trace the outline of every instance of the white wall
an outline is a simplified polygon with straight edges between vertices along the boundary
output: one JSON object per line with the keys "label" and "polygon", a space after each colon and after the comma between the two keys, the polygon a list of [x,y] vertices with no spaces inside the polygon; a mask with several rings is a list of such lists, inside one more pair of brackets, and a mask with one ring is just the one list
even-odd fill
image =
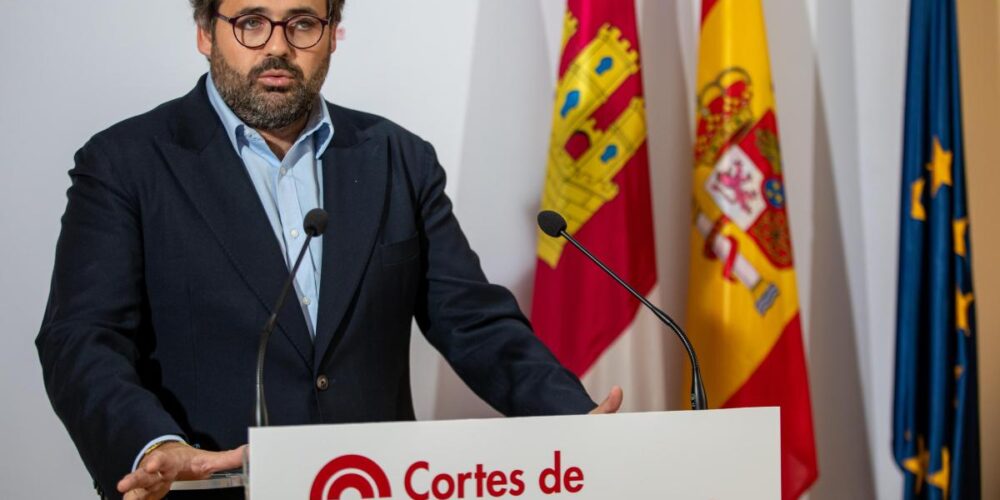
{"label": "white wall", "polygon": [[[92,498],[91,482],[66,433],[48,403],[33,342],[42,318],[68,179],[74,153],[90,135],[129,115],[136,114],[189,90],[205,64],[194,48],[194,29],[184,2],[159,1],[154,19],[148,3],[122,0],[95,2],[48,2],[56,8],[39,10],[40,2],[20,0],[4,3],[4,12],[17,21],[0,31],[0,40],[6,65],[0,87],[0,148],[4,153],[0,191],[0,234],[5,234],[0,250],[2,285],[0,308],[4,329],[0,347],[0,397],[5,402],[0,427],[0,498],[20,499],[47,497]],[[39,14],[53,26],[49,36],[39,35]]]}
{"label": "white wall", "polygon": [[[764,0],[791,210],[791,221],[810,366],[821,471],[811,498],[898,498],[901,479],[889,459],[899,153],[907,0],[845,2]],[[94,132],[187,91],[207,66],[194,47],[194,30],[186,2],[178,0],[76,2],[52,1],[57,36],[39,39],[34,22],[12,22],[0,31],[6,70],[0,82],[0,150],[5,152],[0,190],[0,234],[9,235],[0,249],[0,262],[4,262],[0,308],[6,332],[0,341],[0,399],[13,402],[0,418],[0,484],[0,498],[88,497],[89,479],[45,397],[33,342],[42,314],[73,153]],[[491,279],[510,286],[527,310],[534,262],[534,215],[543,177],[563,7],[562,1],[349,0],[345,19],[346,37],[335,56],[324,94],[341,104],[386,115],[433,142],[448,174],[458,214]],[[698,30],[699,0],[638,0],[645,77],[662,305],[682,320],[687,276],[691,131]],[[494,412],[474,398],[422,340],[414,344],[414,394],[421,419],[490,415]],[[39,2],[16,0],[4,2],[9,19],[33,19]]]}

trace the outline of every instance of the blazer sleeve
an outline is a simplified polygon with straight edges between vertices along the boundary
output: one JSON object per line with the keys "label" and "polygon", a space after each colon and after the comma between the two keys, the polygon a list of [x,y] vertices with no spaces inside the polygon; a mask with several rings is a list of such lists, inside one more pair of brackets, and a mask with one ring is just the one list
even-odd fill
{"label": "blazer sleeve", "polygon": [[426,273],[416,310],[417,321],[427,339],[446,359],[466,384],[481,398],[501,413],[510,416],[581,414],[596,407],[575,375],[561,365],[550,351],[535,335],[511,293],[503,287],[489,283],[453,212],[451,202],[445,192],[446,176],[431,146],[424,142],[420,151],[422,180],[417,183],[420,234]]}
{"label": "blazer sleeve", "polygon": [[75,167],[70,172],[72,184],[67,193],[68,201],[57,246],[49,298],[41,328],[36,340],[48,396],[57,414],[66,427],[91,475],[106,494],[118,497],[115,487],[118,480],[130,471],[138,451],[153,438],[167,434],[184,435],[180,427],[162,406],[156,395],[144,388],[136,369],[139,353],[137,336],[144,322],[144,260],[138,204],[129,196],[99,140],[95,137],[75,155]]}

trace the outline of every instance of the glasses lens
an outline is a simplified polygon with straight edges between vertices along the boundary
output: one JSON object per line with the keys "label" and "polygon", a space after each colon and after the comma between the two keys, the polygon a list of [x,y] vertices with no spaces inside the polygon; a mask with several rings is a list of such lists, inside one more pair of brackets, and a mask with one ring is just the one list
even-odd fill
{"label": "glasses lens", "polygon": [[272,27],[270,22],[267,18],[257,15],[246,15],[238,18],[234,26],[235,33],[238,40],[244,45],[251,48],[260,46],[266,43],[271,33]]}
{"label": "glasses lens", "polygon": [[324,29],[323,23],[317,18],[310,16],[298,16],[288,19],[286,26],[286,36],[290,44],[300,49],[309,48],[317,44],[321,39]]}

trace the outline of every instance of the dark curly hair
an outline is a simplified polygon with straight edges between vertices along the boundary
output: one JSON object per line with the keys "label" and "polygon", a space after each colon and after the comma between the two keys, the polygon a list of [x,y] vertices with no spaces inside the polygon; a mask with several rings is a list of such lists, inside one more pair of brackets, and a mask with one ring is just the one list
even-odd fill
{"label": "dark curly hair", "polygon": [[[200,27],[209,31],[214,14],[216,13],[221,0],[190,0],[190,4],[194,10],[193,15],[196,22]],[[327,0],[329,16],[333,23],[340,23],[342,12],[346,0]]]}

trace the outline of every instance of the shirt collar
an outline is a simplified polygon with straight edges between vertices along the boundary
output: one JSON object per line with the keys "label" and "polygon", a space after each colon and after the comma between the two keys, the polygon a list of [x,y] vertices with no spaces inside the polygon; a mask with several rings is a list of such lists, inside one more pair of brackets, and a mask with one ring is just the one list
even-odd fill
{"label": "shirt collar", "polygon": [[[305,126],[296,144],[308,138],[312,138],[316,159],[321,158],[331,141],[334,131],[333,125],[329,110],[322,95],[317,95],[315,103]],[[215,86],[213,78],[210,73],[206,79],[206,84],[209,101],[220,118],[228,136],[237,154],[241,154],[241,147],[247,143],[246,132],[249,128],[231,109],[225,102]]]}

